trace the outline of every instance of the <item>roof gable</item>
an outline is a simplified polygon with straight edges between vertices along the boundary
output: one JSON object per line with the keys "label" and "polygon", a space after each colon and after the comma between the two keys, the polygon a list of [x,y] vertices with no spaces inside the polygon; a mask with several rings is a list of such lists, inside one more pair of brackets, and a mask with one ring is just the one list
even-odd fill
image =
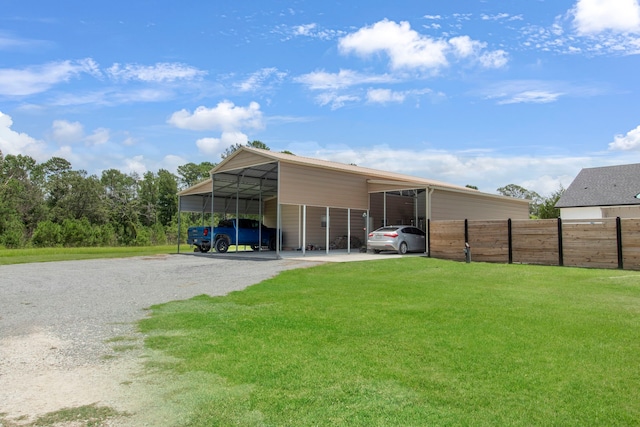
{"label": "roof gable", "polygon": [[[372,179],[391,179],[404,182],[408,181],[418,184],[428,186],[439,186],[445,188],[455,189],[472,192],[478,190],[472,190],[468,188],[435,180],[420,178],[413,176],[342,163],[314,158],[307,157],[244,146],[242,146],[214,168],[211,172],[228,171],[234,169],[235,163],[244,158],[251,156],[253,161],[260,163],[265,163],[275,161],[297,164],[306,166],[340,171],[367,176]],[[242,162],[244,166],[246,162]]]}
{"label": "roof gable", "polygon": [[565,191],[556,204],[556,208],[600,206],[640,205],[640,164],[623,165],[582,169],[571,184]]}

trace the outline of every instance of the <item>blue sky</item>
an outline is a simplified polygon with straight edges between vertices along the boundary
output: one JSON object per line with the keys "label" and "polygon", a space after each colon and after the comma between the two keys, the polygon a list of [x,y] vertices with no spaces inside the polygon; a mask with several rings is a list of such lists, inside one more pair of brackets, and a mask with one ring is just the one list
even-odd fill
{"label": "blue sky", "polygon": [[68,159],[74,168],[98,174],[109,167],[139,174],[164,168],[174,171],[185,162],[220,161],[220,153],[231,144],[259,140],[276,150],[435,179],[461,185],[472,184],[492,194],[498,187],[513,183],[545,195],[570,184],[581,168],[640,162],[640,7],[638,0],[396,1],[180,1],[65,1],[3,0],[0,22],[0,150],[5,154],[26,154],[42,162],[55,155]]}

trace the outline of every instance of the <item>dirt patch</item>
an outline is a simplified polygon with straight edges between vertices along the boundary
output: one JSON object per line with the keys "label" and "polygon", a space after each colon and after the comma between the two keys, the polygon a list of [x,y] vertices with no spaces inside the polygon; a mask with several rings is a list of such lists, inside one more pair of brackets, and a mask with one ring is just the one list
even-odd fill
{"label": "dirt patch", "polygon": [[[75,413],[94,410],[111,409],[95,426],[114,427],[179,425],[184,422],[186,402],[179,400],[186,387],[179,378],[159,377],[145,367],[148,360],[157,360],[163,356],[144,350],[143,336],[136,331],[136,322],[148,314],[147,309],[154,304],[189,298],[204,294],[215,296],[243,289],[288,269],[306,266],[308,262],[278,260],[268,261],[239,260],[177,255],[165,255],[156,257],[43,263],[0,266],[0,415],[0,427],[28,426],[43,415],[69,408]],[[83,424],[76,421],[53,421],[45,424],[54,427],[72,427]]]}
{"label": "dirt patch", "polygon": [[71,344],[53,335],[41,332],[37,332],[29,335],[5,338],[0,341],[0,409],[6,420],[24,424],[34,421],[37,417],[66,408],[78,407],[98,403],[112,407],[121,413],[138,409],[130,400],[124,400],[128,387],[141,369],[140,360],[136,357],[127,357],[108,359],[98,364],[89,364],[73,367],[66,367],[64,354]]}

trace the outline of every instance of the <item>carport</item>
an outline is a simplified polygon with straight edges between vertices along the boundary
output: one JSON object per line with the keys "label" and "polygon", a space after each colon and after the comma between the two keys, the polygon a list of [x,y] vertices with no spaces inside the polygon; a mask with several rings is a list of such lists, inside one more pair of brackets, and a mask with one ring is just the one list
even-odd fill
{"label": "carport", "polygon": [[179,212],[217,213],[238,218],[248,215],[257,215],[266,226],[278,229],[275,257],[279,258],[282,251],[300,251],[303,256],[308,251],[346,250],[348,254],[354,248],[365,246],[368,232],[384,224],[412,224],[426,231],[428,219],[477,219],[528,218],[528,203],[523,200],[488,194],[455,185],[372,169],[243,146],[229,156],[212,170],[209,179],[179,193]]}

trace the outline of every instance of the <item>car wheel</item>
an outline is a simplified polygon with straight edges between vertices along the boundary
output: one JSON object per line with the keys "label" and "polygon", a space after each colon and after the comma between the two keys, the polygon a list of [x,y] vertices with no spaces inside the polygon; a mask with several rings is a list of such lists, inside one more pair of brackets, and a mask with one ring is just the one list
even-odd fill
{"label": "car wheel", "polygon": [[218,253],[226,253],[229,247],[228,242],[223,238],[222,238],[218,240],[215,245],[215,248]]}
{"label": "car wheel", "polygon": [[408,247],[406,242],[402,242],[399,247],[398,252],[399,254],[403,255],[407,253],[408,251]]}

